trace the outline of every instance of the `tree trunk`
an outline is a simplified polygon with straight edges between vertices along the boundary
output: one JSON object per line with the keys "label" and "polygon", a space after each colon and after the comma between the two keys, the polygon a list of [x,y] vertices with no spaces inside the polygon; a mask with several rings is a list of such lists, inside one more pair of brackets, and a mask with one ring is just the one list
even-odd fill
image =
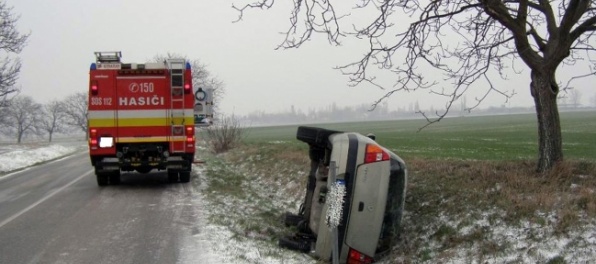
{"label": "tree trunk", "polygon": [[560,120],[557,103],[557,96],[559,89],[554,76],[554,71],[551,73],[546,73],[533,70],[531,76],[532,77],[531,90],[535,103],[538,124],[539,146],[539,158],[537,168],[537,172],[544,172],[552,168],[554,165],[563,160],[562,141],[562,137],[560,124]]}

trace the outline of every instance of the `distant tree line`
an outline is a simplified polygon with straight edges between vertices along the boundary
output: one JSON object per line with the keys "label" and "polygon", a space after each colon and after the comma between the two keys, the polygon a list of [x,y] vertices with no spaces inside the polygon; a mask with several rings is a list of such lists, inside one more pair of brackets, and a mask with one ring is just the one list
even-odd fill
{"label": "distant tree line", "polygon": [[46,138],[50,143],[56,133],[72,134],[76,132],[80,132],[87,133],[87,107],[88,101],[86,92],[80,92],[68,96],[62,100],[54,100],[44,104],[36,102],[32,97],[23,95],[18,95],[5,102],[0,120],[0,133],[5,136],[15,137],[17,143],[22,143],[25,138],[30,137]]}
{"label": "distant tree line", "polygon": [[[384,102],[374,109],[369,105],[364,104],[355,106],[348,106],[338,107],[335,103],[324,108],[318,109],[311,108],[306,111],[298,110],[292,107],[290,110],[276,113],[269,113],[262,111],[257,111],[244,115],[239,118],[244,125],[262,125],[285,124],[327,123],[336,122],[372,121],[377,120],[412,119],[421,118],[419,112],[423,111],[428,112],[444,111],[444,109],[436,108],[432,106],[425,109],[420,107],[417,102],[408,104],[408,106],[397,107],[392,109]],[[452,111],[450,116],[487,115],[517,113],[534,113],[534,107],[509,107],[504,105],[485,108],[477,108],[471,112],[466,108],[463,102],[460,111]]]}
{"label": "distant tree line", "polygon": [[[339,107],[336,103],[332,103],[326,107],[317,109],[311,107],[306,111],[296,108],[293,104],[288,110],[275,113],[260,111],[256,111],[239,117],[243,124],[251,125],[274,124],[294,124],[317,123],[342,122],[382,120],[407,119],[420,118],[420,113],[423,112],[429,113],[445,111],[445,109],[436,108],[432,106],[425,108],[420,107],[419,101],[411,102],[406,105],[396,106],[390,106],[386,100],[375,107],[369,104],[365,104]],[[459,99],[459,107],[458,111],[452,110],[449,116],[486,115],[504,114],[525,113],[535,113],[534,107],[529,106],[525,107],[519,106],[512,107],[505,104],[498,106],[490,106],[486,108],[475,107],[472,111],[465,96]],[[586,105],[581,103],[582,93],[575,89],[568,89],[558,97],[560,110],[586,110],[596,108],[596,93]]]}

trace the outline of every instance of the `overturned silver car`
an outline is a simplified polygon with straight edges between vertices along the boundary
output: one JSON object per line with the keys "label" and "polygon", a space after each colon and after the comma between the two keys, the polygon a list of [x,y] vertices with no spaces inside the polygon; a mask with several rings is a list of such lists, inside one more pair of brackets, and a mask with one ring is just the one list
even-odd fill
{"label": "overturned silver car", "polygon": [[298,214],[286,213],[285,224],[296,226],[298,231],[295,235],[279,239],[279,246],[311,253],[316,257],[325,260],[332,260],[336,263],[370,263],[389,250],[396,244],[404,208],[407,179],[407,171],[404,161],[398,156],[377,144],[372,137],[367,137],[357,133],[335,131],[320,128],[300,126],[297,131],[297,139],[308,144],[311,163],[305,198]]}

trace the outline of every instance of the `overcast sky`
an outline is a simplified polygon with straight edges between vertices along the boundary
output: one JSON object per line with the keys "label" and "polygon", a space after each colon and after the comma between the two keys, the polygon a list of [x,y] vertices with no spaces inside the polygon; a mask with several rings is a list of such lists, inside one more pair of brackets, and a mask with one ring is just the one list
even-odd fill
{"label": "overcast sky", "polygon": [[[232,23],[239,15],[230,5],[243,1],[219,0],[215,1],[199,0],[160,1],[154,0],[67,0],[51,1],[29,0],[6,0],[9,6],[14,6],[13,13],[21,16],[18,25],[20,32],[32,32],[28,44],[20,56],[23,64],[19,82],[23,94],[32,96],[40,103],[62,98],[73,93],[87,91],[89,66],[95,59],[93,51],[122,51],[123,61],[139,63],[148,61],[157,54],[174,53],[202,61],[212,73],[226,84],[226,94],[223,101],[218,103],[226,114],[234,113],[241,115],[256,111],[274,112],[290,110],[291,105],[303,111],[322,108],[335,101],[338,106],[370,104],[384,93],[378,89],[369,86],[347,87],[348,78],[332,67],[359,60],[365,49],[365,44],[352,41],[344,41],[344,46],[338,47],[331,46],[324,38],[319,37],[297,50],[273,50],[284,39],[280,33],[288,29],[290,8],[288,1],[277,1],[274,9],[267,11],[251,10],[240,23]],[[521,76],[510,75],[511,80],[503,84],[518,93],[509,104],[513,106],[532,106],[533,102],[529,94],[529,72],[526,68]],[[407,94],[395,94],[389,101],[389,109],[405,108],[417,100],[423,108],[434,102],[438,107],[444,105],[424,92]],[[587,105],[594,94],[593,89],[582,87],[582,102]],[[505,98],[494,95],[482,106],[503,105]],[[355,1],[335,1],[349,7]],[[471,94],[467,99],[469,103],[475,95]]]}

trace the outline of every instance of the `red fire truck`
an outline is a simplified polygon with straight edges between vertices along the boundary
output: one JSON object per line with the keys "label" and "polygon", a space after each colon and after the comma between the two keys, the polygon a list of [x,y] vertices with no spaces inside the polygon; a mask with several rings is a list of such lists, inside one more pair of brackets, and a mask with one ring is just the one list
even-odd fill
{"label": "red fire truck", "polygon": [[167,59],[163,62],[121,63],[121,52],[95,52],[96,62],[90,65],[90,74],[88,108],[88,120],[89,148],[91,163],[94,167],[99,186],[120,183],[120,171],[135,171],[139,173],[148,173],[153,170],[167,170],[169,182],[189,182],[195,151],[195,131],[193,111],[194,99],[190,64],[183,59]]}

